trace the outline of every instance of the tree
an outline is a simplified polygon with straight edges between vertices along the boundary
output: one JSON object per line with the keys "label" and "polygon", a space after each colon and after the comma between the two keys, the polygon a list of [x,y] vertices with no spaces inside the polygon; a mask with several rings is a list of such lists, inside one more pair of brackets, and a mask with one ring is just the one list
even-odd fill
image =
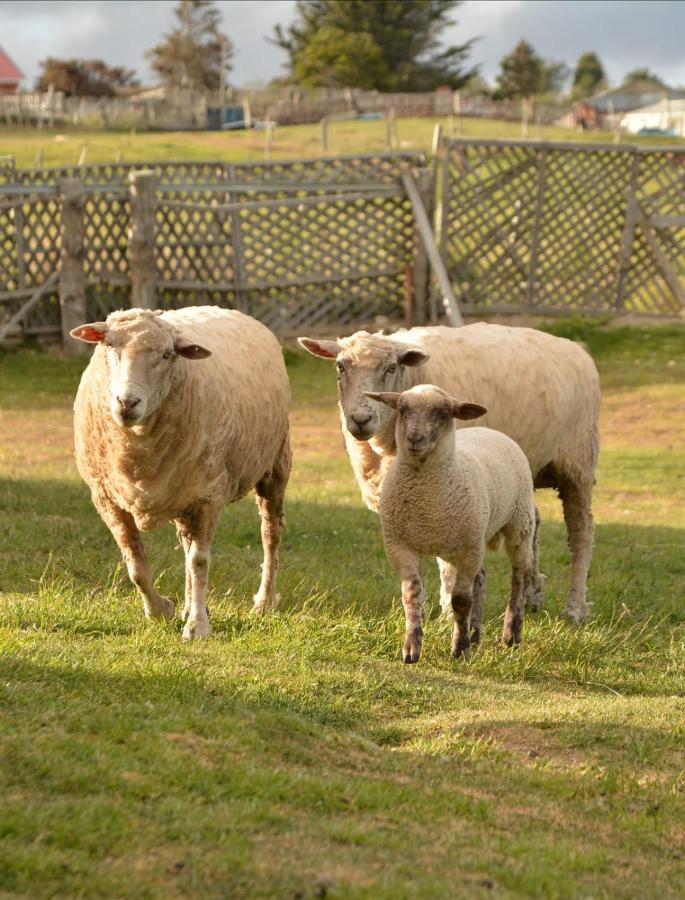
{"label": "tree", "polygon": [[75,59],[65,60],[49,57],[40,63],[42,70],[36,84],[37,91],[47,91],[51,85],[56,90],[64,93],[69,96],[94,97],[107,97],[115,95],[122,88],[139,84],[135,72],[122,66],[111,67],[101,60],[87,60]]}
{"label": "tree", "polygon": [[586,52],[580,56],[576,64],[573,79],[573,93],[578,98],[588,97],[600,90],[606,85],[606,76],[603,66],[596,53],[592,52]]}
{"label": "tree", "polygon": [[[274,42],[288,52],[291,77],[295,83],[323,83],[336,67],[330,61],[337,51],[346,61],[336,75],[336,84],[342,84],[341,77],[347,80],[346,86],[366,86],[385,91],[429,91],[442,84],[458,88],[477,72],[476,68],[465,70],[464,65],[473,41],[440,49],[440,38],[446,27],[454,24],[449,15],[461,4],[459,0],[335,0],[296,0],[297,20],[286,32],[276,25]],[[360,54],[355,67],[353,50],[356,46]]]}
{"label": "tree", "polygon": [[564,62],[548,60],[542,62],[539,81],[537,89],[537,93],[542,94],[548,94],[561,92],[570,74],[570,69]]}
{"label": "tree", "polygon": [[544,63],[529,44],[522,39],[510,54],[502,59],[500,63],[501,72],[497,75],[497,88],[495,94],[498,98],[506,99],[527,98],[532,96],[538,92],[542,81]]}
{"label": "tree", "polygon": [[151,66],[165,84],[174,87],[184,87],[199,90],[218,90],[221,80],[222,56],[225,72],[231,71],[230,61],[233,55],[233,44],[220,30],[221,14],[213,0],[180,0],[174,11],[178,23],[177,27],[164,37],[163,41],[145,54],[151,59]]}
{"label": "tree", "polygon": [[355,87],[373,89],[379,80],[384,77],[385,67],[382,52],[369,33],[345,32],[338,28],[324,27],[318,31],[298,55],[293,68],[293,80],[300,85],[310,87]]}
{"label": "tree", "polygon": [[646,80],[656,82],[660,85],[665,86],[661,78],[647,68],[636,68],[626,74],[621,85],[628,85],[641,80]]}

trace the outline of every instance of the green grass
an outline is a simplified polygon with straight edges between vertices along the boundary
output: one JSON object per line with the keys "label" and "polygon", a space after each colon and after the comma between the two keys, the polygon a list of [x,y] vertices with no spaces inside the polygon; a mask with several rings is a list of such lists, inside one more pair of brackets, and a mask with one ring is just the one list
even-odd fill
{"label": "green grass", "polygon": [[[230,160],[263,159],[265,132],[256,130],[228,132],[152,132],[85,130],[67,128],[60,130],[17,128],[0,126],[0,155],[15,155],[18,167],[32,167],[39,152],[43,152],[43,165],[48,166],[77,164],[83,144],[87,145],[87,163],[112,162],[120,155],[123,161],[191,159],[223,159]],[[372,152],[385,150],[385,123],[381,121],[344,121],[332,123],[329,128],[330,154]],[[278,126],[273,132],[272,157],[305,157],[321,155],[320,125]],[[441,122],[445,136],[452,135],[450,120],[435,118],[407,118],[396,121],[401,150],[429,152],[435,123]],[[464,119],[463,132],[466,137],[501,138],[521,138],[520,123],[485,119]],[[545,126],[541,134],[547,140],[611,142],[614,136],[609,132],[582,132],[556,126]],[[682,143],[679,139],[630,136],[623,136],[623,142],[650,144]],[[536,139],[541,135],[536,127],[531,127],[530,136]]]}
{"label": "green grass", "polygon": [[[323,363],[288,350],[296,454],[282,555],[281,610],[260,621],[248,613],[260,563],[257,515],[250,499],[226,511],[215,544],[210,605],[215,634],[203,643],[182,644],[179,624],[148,626],[110,538],[75,471],[70,452],[70,407],[83,362],[27,349],[0,355],[0,805],[0,893],[20,896],[275,897],[680,897],[684,886],[685,694],[685,328],[617,328],[571,319],[548,327],[586,342],[598,361],[605,390],[602,454],[596,493],[596,547],[590,584],[593,620],[578,630],[560,621],[569,563],[558,502],[543,493],[542,569],[548,574],[546,611],[527,618],[520,650],[503,650],[497,645],[507,587],[504,559],[490,555],[484,642],[467,665],[449,658],[449,624],[437,617],[437,580],[433,565],[426,565],[431,607],[422,660],[415,668],[400,663],[402,625],[397,582],[384,557],[377,518],[362,507],[338,433],[332,370]],[[146,537],[160,589],[180,597],[183,563],[170,528]]]}

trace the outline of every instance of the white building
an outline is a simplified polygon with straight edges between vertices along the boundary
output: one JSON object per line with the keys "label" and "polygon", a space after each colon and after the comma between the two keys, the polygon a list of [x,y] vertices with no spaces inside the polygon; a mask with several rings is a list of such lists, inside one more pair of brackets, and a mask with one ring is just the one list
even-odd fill
{"label": "white building", "polygon": [[685,99],[663,99],[657,103],[633,110],[625,114],[621,120],[621,127],[630,133],[636,134],[644,131],[685,137]]}

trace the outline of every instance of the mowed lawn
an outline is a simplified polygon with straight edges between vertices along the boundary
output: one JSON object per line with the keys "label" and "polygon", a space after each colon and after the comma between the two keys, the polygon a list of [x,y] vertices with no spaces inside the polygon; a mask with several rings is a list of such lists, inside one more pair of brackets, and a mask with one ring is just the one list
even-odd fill
{"label": "mowed lawn", "polygon": [[[27,349],[0,355],[0,767],[0,892],[3,896],[166,897],[683,897],[685,877],[685,326],[608,327],[568,321],[555,330],[585,339],[595,355],[603,380],[602,449],[596,493],[596,545],[590,583],[593,619],[578,629],[559,620],[570,569],[559,504],[550,492],[543,493],[542,569],[548,575],[546,611],[527,617],[522,647],[505,651],[498,644],[507,589],[505,559],[490,553],[484,641],[467,664],[450,658],[449,623],[438,617],[436,567],[426,564],[430,610],[422,659],[416,667],[401,664],[403,623],[397,581],[385,560],[377,517],[363,507],[339,438],[332,367],[292,350],[286,351],[292,383],[295,463],[287,507],[288,525],[282,549],[281,609],[260,620],[249,614],[261,559],[255,503],[248,497],[225,512],[215,546],[210,599],[214,636],[190,645],[180,641],[181,624],[147,625],[114,546],[73,466],[70,409],[83,362]],[[161,590],[180,599],[183,580],[182,558],[170,527],[146,539]]]}
{"label": "mowed lawn", "polygon": [[[266,136],[263,130],[219,132],[204,131],[168,132],[110,131],[68,128],[43,129],[0,126],[0,155],[14,155],[18,167],[31,167],[42,159],[43,166],[76,165],[85,146],[87,163],[113,162],[118,159],[127,162],[154,160],[263,160]],[[397,119],[398,149],[407,152],[430,152],[435,124],[440,123],[446,137],[460,135],[483,138],[521,138],[521,123],[487,119],[465,118],[461,127],[447,119],[425,117]],[[386,123],[382,121],[350,120],[330,123],[328,131],[329,154],[352,154],[386,151]],[[322,155],[321,127],[317,124],[276,127],[273,132],[271,158],[304,158]],[[584,132],[556,126],[530,126],[531,139],[542,138],[546,140],[613,142],[613,133],[597,131]],[[684,143],[681,139],[663,136],[647,137],[624,134],[621,142],[658,146]]]}

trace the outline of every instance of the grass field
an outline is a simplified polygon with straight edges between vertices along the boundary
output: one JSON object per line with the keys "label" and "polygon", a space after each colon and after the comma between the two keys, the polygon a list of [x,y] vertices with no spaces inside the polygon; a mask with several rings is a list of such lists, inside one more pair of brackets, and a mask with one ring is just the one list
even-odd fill
{"label": "grass field", "polygon": [[[403,629],[397,582],[385,560],[377,518],[363,507],[338,435],[333,372],[323,363],[288,350],[295,457],[282,559],[282,609],[260,621],[248,613],[259,573],[258,519],[250,498],[226,511],[216,542],[209,597],[215,634],[203,643],[182,644],[179,623],[149,627],[71,458],[71,404],[83,362],[27,349],[0,355],[0,776],[0,892],[1,896],[214,897],[681,897],[685,888],[685,406],[685,327],[611,328],[568,321],[555,330],[587,340],[600,368],[604,391],[601,458],[596,495],[596,548],[590,583],[593,619],[579,630],[560,621],[569,566],[558,502],[543,493],[542,569],[548,574],[546,611],[527,618],[521,649],[510,651],[497,646],[507,586],[504,559],[490,555],[484,641],[469,663],[454,663],[449,654],[449,625],[437,617],[437,577],[427,566],[431,610],[421,663],[409,668],[399,662]],[[180,598],[183,561],[169,528],[147,540],[160,589]]]}
{"label": "grass field", "polygon": [[[44,166],[76,164],[85,143],[88,163],[113,161],[119,157],[126,162],[142,160],[204,159],[246,160],[264,158],[265,132],[257,130],[226,132],[112,132],[65,129],[60,131],[0,127],[0,155],[15,155],[18,167],[31,167],[42,150]],[[341,121],[329,125],[329,153],[336,154],[384,151],[386,124],[382,121]],[[277,127],[273,135],[272,157],[305,157],[322,155],[319,124]],[[401,150],[429,152],[435,123],[442,122],[444,135],[452,135],[450,120],[430,118],[409,118],[396,121]],[[464,136],[492,138],[521,138],[520,123],[480,119],[464,119]],[[611,132],[582,132],[554,126],[545,126],[541,133],[545,140],[613,141]],[[676,138],[625,136],[623,142],[658,145],[683,142]],[[530,129],[530,136],[536,138],[541,134],[535,126]]]}

